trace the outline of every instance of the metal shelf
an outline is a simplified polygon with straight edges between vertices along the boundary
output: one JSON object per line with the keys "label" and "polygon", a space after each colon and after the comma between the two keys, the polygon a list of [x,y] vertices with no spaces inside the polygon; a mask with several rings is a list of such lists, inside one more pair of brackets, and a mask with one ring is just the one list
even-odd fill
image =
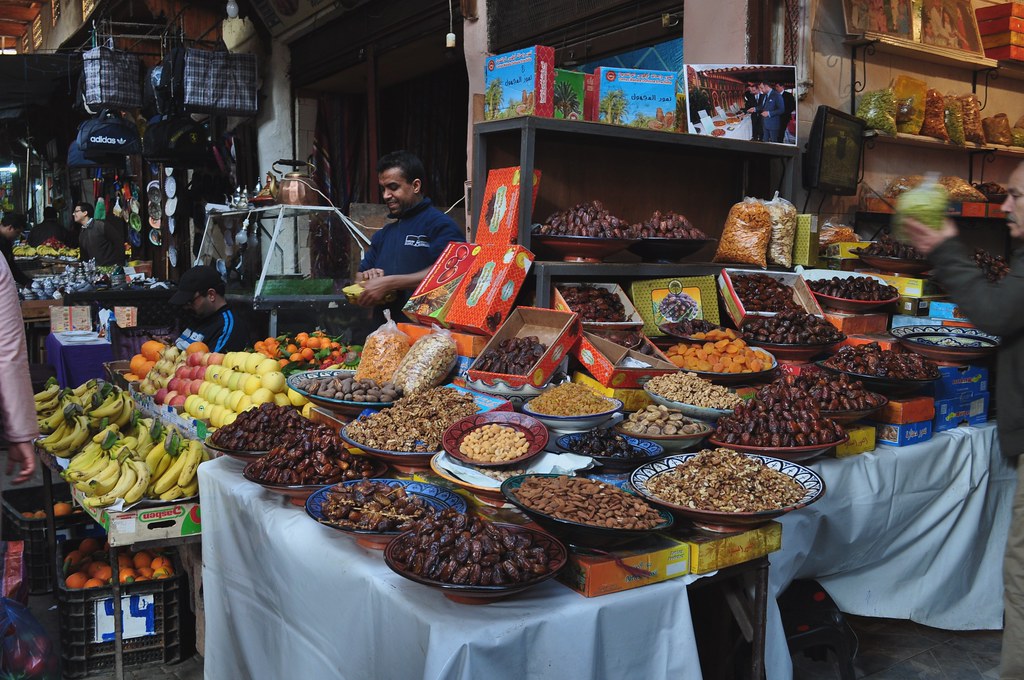
{"label": "metal shelf", "polygon": [[983,56],[951,48],[927,45],[914,41],[888,35],[867,32],[861,35],[844,40],[844,44],[856,50],[863,47],[870,48],[874,51],[890,54],[973,72],[999,69],[1000,62]]}

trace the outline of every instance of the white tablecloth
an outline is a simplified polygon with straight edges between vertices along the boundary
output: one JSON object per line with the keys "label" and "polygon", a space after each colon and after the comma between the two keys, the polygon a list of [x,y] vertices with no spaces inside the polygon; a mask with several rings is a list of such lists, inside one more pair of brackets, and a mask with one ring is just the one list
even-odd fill
{"label": "white tablecloth", "polygon": [[934,435],[929,442],[902,448],[881,446],[872,452],[844,459],[824,459],[811,465],[826,480],[826,497],[809,508],[784,516],[782,550],[771,556],[766,661],[769,680],[786,680],[793,675],[775,598],[795,578],[815,578],[823,585],[842,611],[863,616],[909,619],[933,627],[954,630],[1002,628],[1002,556],[1008,532],[1016,472],[1000,454],[994,422],[978,428],[959,428]]}
{"label": "white tablecloth", "polygon": [[206,620],[205,677],[212,680],[284,678],[374,680],[426,678],[502,679],[507,678],[646,678],[701,678],[685,584],[696,580],[690,576],[589,600],[552,580],[503,602],[477,606],[453,603],[436,591],[404,579],[388,570],[379,551],[369,551],[308,518],[303,510],[241,478],[241,464],[222,457],[199,467],[203,520],[203,574]]}

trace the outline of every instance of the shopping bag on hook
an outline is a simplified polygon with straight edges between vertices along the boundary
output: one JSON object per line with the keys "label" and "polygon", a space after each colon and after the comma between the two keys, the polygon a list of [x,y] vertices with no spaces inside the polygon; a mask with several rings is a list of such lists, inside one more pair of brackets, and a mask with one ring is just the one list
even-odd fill
{"label": "shopping bag on hook", "polygon": [[138,108],[142,105],[141,71],[140,60],[133,54],[99,46],[86,51],[83,55],[83,72],[85,84],[85,104],[91,108],[108,108],[125,110]]}

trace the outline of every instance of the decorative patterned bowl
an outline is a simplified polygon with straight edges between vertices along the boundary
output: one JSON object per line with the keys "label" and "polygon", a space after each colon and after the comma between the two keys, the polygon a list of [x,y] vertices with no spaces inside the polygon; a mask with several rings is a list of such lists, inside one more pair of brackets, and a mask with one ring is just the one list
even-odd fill
{"label": "decorative patterned bowl", "polygon": [[551,430],[566,432],[577,431],[585,431],[601,425],[622,409],[623,402],[617,399],[605,397],[610,404],[610,409],[599,413],[574,416],[566,416],[550,415],[536,412],[531,407],[532,400],[526,402],[522,408],[522,412],[538,420]]}
{"label": "decorative patterned bowl", "polygon": [[[466,464],[481,467],[503,467],[519,465],[541,453],[548,442],[549,437],[547,429],[541,422],[531,416],[520,413],[491,411],[472,415],[458,421],[448,428],[442,436],[442,446],[449,455]],[[526,453],[514,459],[497,462],[487,462],[474,459],[464,455],[461,451],[462,440],[471,432],[486,424],[495,424],[515,429],[526,437],[529,447]]]}
{"label": "decorative patterned bowl", "polygon": [[[643,463],[657,458],[665,454],[665,450],[660,444],[648,439],[644,439],[628,434],[617,431],[615,432],[626,441],[634,455],[630,457],[602,456],[589,456],[595,461],[599,463],[605,470],[630,471]],[[563,435],[557,439],[557,445],[564,450],[576,453],[573,447],[586,433],[581,432]],[[590,455],[581,453],[578,455]]]}
{"label": "decorative patterned bowl", "polygon": [[644,390],[653,401],[657,404],[663,405],[670,409],[680,411],[684,416],[705,422],[712,423],[716,422],[718,418],[731,414],[734,409],[719,409],[692,405],[672,400],[655,393],[645,385]]}
{"label": "decorative patterned bowl", "polygon": [[311,378],[316,379],[339,377],[344,378],[353,376],[355,371],[335,369],[331,370],[315,370],[292,374],[286,381],[289,388],[294,390],[313,403],[328,409],[335,413],[351,416],[356,416],[366,408],[380,409],[392,406],[394,402],[361,402],[328,398],[310,393],[296,386],[300,380]]}
{"label": "decorative patterned bowl", "polygon": [[893,303],[899,300],[899,296],[886,300],[874,301],[847,299],[831,296],[816,292],[812,290],[813,294],[819,302],[819,303],[828,308],[843,311],[857,313],[867,312]]}
{"label": "decorative patterned bowl", "polygon": [[916,274],[925,272],[931,269],[932,265],[928,260],[912,259],[905,259],[892,257],[872,255],[868,255],[861,253],[857,256],[868,266],[877,269],[883,272],[888,272],[910,274]]}
{"label": "decorative patterned bowl", "polygon": [[430,459],[437,451],[421,452],[411,452],[391,451],[376,449],[360,443],[351,438],[347,431],[350,423],[343,427],[339,433],[341,437],[349,446],[360,450],[370,456],[385,462],[404,472],[424,469],[428,467]]}
{"label": "decorative patterned bowl", "polygon": [[996,351],[1000,344],[1000,338],[974,328],[928,325],[917,325],[892,328],[890,334],[899,339],[901,345],[913,352],[935,361],[963,362],[979,359],[989,355]]}

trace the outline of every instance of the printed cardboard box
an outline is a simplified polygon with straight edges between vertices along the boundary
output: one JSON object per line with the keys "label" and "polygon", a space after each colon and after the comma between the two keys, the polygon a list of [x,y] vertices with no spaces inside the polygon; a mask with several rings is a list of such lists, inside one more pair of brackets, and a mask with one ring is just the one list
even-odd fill
{"label": "printed cardboard box", "polygon": [[[489,170],[484,194],[481,213],[474,238],[477,244],[505,246],[518,243],[521,168],[518,166],[503,168]],[[531,215],[535,204],[542,172],[535,170],[531,198]]]}
{"label": "printed cardboard box", "polygon": [[587,80],[587,74],[580,72],[563,69],[555,69],[555,76],[553,96],[553,114],[555,119],[578,120],[585,120],[584,106],[586,102]]}
{"label": "printed cardboard box", "polygon": [[900,447],[927,441],[932,437],[932,420],[922,422],[905,424],[885,423],[870,421],[876,428],[877,443]]}
{"label": "printed cardboard box", "polygon": [[970,321],[967,317],[956,303],[945,301],[937,301],[930,304],[928,316],[939,319],[955,320]]}
{"label": "printed cardboard box", "polygon": [[482,355],[492,348],[497,349],[501,342],[508,338],[534,336],[548,348],[526,375],[510,375],[477,370],[471,366],[467,375],[472,380],[483,380],[488,383],[497,380],[502,380],[512,387],[520,387],[527,384],[539,387],[547,383],[563,358],[568,354],[579,339],[581,329],[577,314],[538,308],[520,306],[513,311],[487,344]]}
{"label": "printed cardboard box", "polygon": [[829,310],[824,313],[824,317],[839,330],[847,335],[861,335],[884,334],[888,329],[889,315],[885,313],[874,313],[856,314],[833,311]]}
{"label": "printed cardboard box", "polygon": [[857,241],[853,242],[837,242],[827,245],[825,251],[825,257],[840,259],[859,259],[859,254],[854,252],[854,249],[866,248],[870,246],[872,242],[868,241]]}
{"label": "printed cardboard box", "polygon": [[936,433],[962,426],[977,426],[987,422],[990,396],[987,391],[973,394],[968,393],[946,399],[936,399],[935,404],[935,416],[933,429]]}
{"label": "printed cardboard box", "polygon": [[648,130],[676,131],[676,72],[612,67],[600,67],[594,71],[596,91],[596,119],[600,122]]}
{"label": "printed cardboard box", "polygon": [[[645,322],[619,284],[607,283],[586,284],[596,288],[600,288],[610,291],[618,297],[624,308],[625,322],[598,322],[585,320],[581,315],[581,323],[585,329],[620,329],[641,328]],[[553,307],[558,310],[572,312],[561,291],[568,288],[578,288],[584,284],[569,283],[571,284],[560,284],[554,287],[552,301]]]}
{"label": "printed cardboard box", "polygon": [[843,444],[837,445],[835,454],[837,458],[844,458],[874,450],[876,443],[876,428],[868,424],[855,424],[851,425],[845,425],[844,429],[849,436],[849,440]]}
{"label": "printed cardboard box", "polygon": [[817,216],[810,214],[797,214],[797,229],[794,242],[793,259],[793,264],[808,267],[814,267],[818,266],[819,250],[819,233]]}
{"label": "printed cardboard box", "polygon": [[641,410],[654,403],[646,391],[640,388],[623,388],[607,387],[603,385],[594,377],[581,371],[575,371],[572,376],[572,382],[585,385],[601,395],[617,399],[623,403],[623,410],[629,412]]}
{"label": "printed cardboard box", "polygon": [[948,326],[974,328],[973,324],[965,320],[941,319],[930,317],[917,317],[899,314],[896,314],[891,317],[890,324],[890,328],[895,328],[907,326]]}
{"label": "printed cardboard box", "polygon": [[741,327],[748,316],[775,316],[774,312],[748,312],[736,292],[733,284],[732,277],[737,275],[758,274],[766,275],[793,289],[794,300],[807,312],[819,316],[825,315],[802,275],[793,273],[756,270],[730,269],[723,269],[718,278],[718,287],[727,312],[737,327]]}
{"label": "printed cardboard box", "polygon": [[896,353],[903,353],[902,347],[897,340],[890,335],[886,334],[864,334],[862,335],[848,335],[846,339],[840,343],[837,351],[844,346],[856,347],[862,345],[873,343],[878,344],[881,349],[892,351]]}
{"label": "printed cardboard box", "polygon": [[884,273],[874,270],[858,269],[857,272],[871,273],[897,289],[902,296],[922,297],[945,294],[936,283],[926,278],[898,274]]}
{"label": "printed cardboard box", "polygon": [[629,290],[633,302],[644,323],[643,332],[650,337],[660,337],[665,335],[659,328],[659,324],[695,318],[704,319],[715,324],[720,324],[715,276],[703,276],[668,278],[633,281]]}
{"label": "printed cardboard box", "polygon": [[782,524],[773,521],[761,526],[739,533],[721,536],[695,533],[687,539],[690,546],[690,572],[694,574],[703,574],[758,558],[781,549],[782,541]]}
{"label": "printed cardboard box", "polygon": [[975,395],[989,391],[989,373],[987,368],[969,365],[951,366],[943,366],[938,366],[941,378],[932,384],[933,393],[936,399],[945,399],[967,395]]}
{"label": "printed cardboard box", "polygon": [[979,22],[983,22],[1012,17],[1024,18],[1024,3],[1016,2],[1006,2],[984,7],[980,7],[975,10],[976,17]]}
{"label": "printed cardboard box", "polygon": [[71,491],[76,500],[94,520],[103,527],[112,546],[122,546],[147,541],[171,539],[201,534],[200,506],[198,502],[170,503],[159,506],[118,511],[106,508],[91,508],[82,506],[85,493],[73,487]]}
{"label": "printed cardboard box", "polygon": [[924,317],[934,315],[930,312],[932,305],[940,304],[940,301],[946,299],[946,295],[922,296],[900,296],[897,306],[897,313],[902,315]]}
{"label": "printed cardboard box", "polygon": [[[451,331],[451,336],[455,343],[459,355],[474,358],[479,355],[489,338],[485,336]],[[397,323],[398,329],[407,334],[413,342],[432,332],[432,327],[408,323]]]}
{"label": "printed cardboard box", "polygon": [[573,354],[590,374],[606,387],[640,388],[652,377],[678,372],[678,368],[666,359],[657,348],[650,344],[648,349],[655,354],[649,355],[626,348],[584,331],[582,336],[573,349]]}
{"label": "printed cardboard box", "polygon": [[554,63],[554,49],[550,47],[535,46],[485,58],[484,120],[493,120],[528,115],[553,117]]}
{"label": "printed cardboard box", "polygon": [[897,424],[906,424],[932,420],[935,415],[935,400],[929,396],[921,396],[902,399],[892,399],[880,410],[874,414],[875,419],[881,422]]}
{"label": "printed cardboard box", "polygon": [[862,266],[862,262],[858,259],[848,259],[832,258],[821,256],[818,263],[828,270],[848,272],[853,272],[857,270]]}
{"label": "printed cardboard box", "polygon": [[617,550],[598,555],[569,551],[569,558],[565,568],[559,574],[558,579],[574,590],[587,597],[593,597],[635,588],[688,574],[691,545],[685,541],[666,535],[657,535],[651,542],[633,550]]}

